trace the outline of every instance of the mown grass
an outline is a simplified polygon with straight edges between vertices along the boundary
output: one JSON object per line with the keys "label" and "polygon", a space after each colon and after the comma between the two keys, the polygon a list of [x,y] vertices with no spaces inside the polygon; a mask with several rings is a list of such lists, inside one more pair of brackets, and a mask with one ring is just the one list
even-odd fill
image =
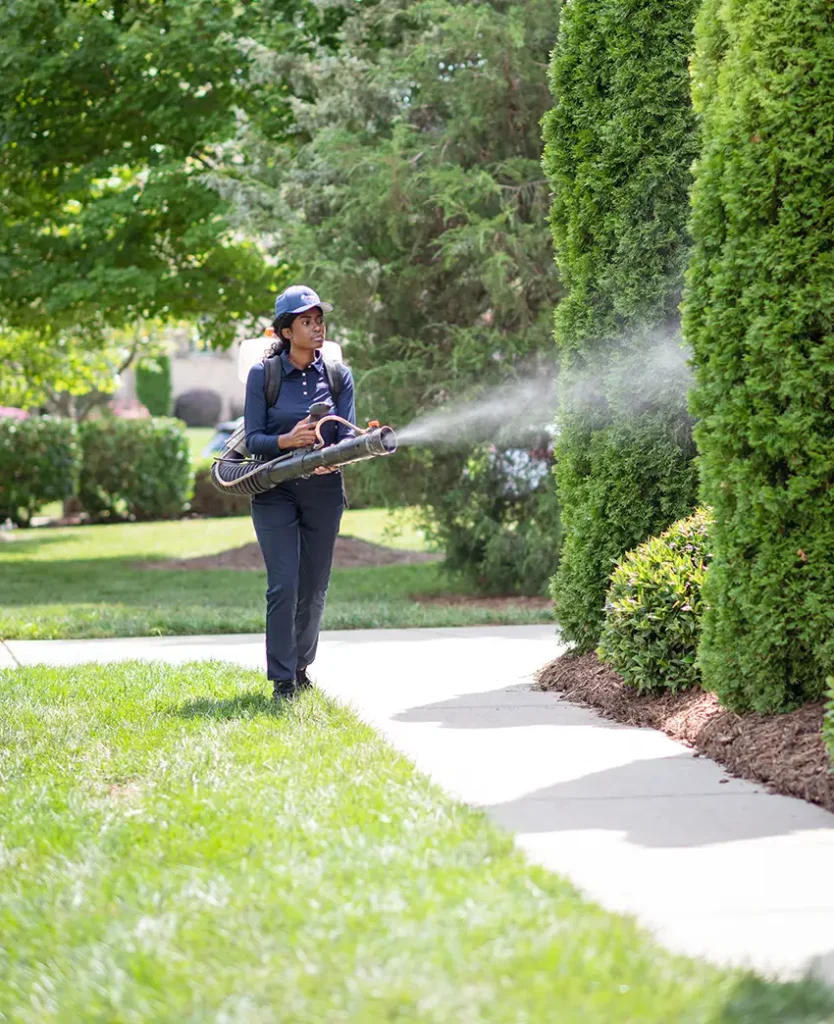
{"label": "mown grass", "polygon": [[189,446],[189,455],[192,463],[199,461],[203,456],[203,450],[215,434],[215,428],[211,427],[195,427],[186,429]]}
{"label": "mown grass", "polygon": [[[140,568],[142,561],[185,558],[213,554],[255,540],[250,518],[237,518],[15,531],[0,543],[0,638],[33,639],[252,632],[263,630],[265,574],[230,570],[176,570]],[[521,607],[435,606],[418,600],[462,590],[435,563],[334,570],[324,623],[324,629],[509,624],[548,621],[549,613]],[[342,533],[378,543],[414,549],[425,548],[425,540],[408,518],[392,522],[384,510],[356,510],[345,514]]]}
{"label": "mown grass", "polygon": [[448,799],[352,715],[315,692],[275,708],[266,698],[260,674],[215,662],[177,667],[131,664],[9,670],[0,679],[0,1018],[20,1024],[95,1021],[353,1022],[367,1024],[389,1021],[471,1024],[537,1022],[718,1024],[834,1021],[834,995],[810,983],[778,985],[666,953],[627,920],[586,903],[565,880],[529,865],[487,818]]}

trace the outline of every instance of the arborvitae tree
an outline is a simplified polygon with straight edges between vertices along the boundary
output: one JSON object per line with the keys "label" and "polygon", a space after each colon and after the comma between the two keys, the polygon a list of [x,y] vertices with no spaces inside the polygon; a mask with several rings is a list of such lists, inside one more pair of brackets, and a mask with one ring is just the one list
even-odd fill
{"label": "arborvitae tree", "polygon": [[834,177],[834,7],[826,0],[750,0],[742,4],[710,0],[698,21],[693,97],[703,124],[703,142],[693,193],[693,250],[684,309],[685,335],[694,347],[697,383],[693,396],[704,498],[714,506],[713,560],[705,586],[707,610],[699,656],[705,685],[732,708],[774,712],[823,694],[827,674],[834,672]]}
{"label": "arborvitae tree", "polygon": [[691,164],[696,152],[695,126],[689,95],[688,65],[697,0],[574,0],[562,10],[559,36],[550,68],[555,105],[544,121],[545,167],[554,192],[551,220],[559,269],[570,294],[558,305],[554,327],[564,394],[558,418],[557,481],[565,539],[559,570],[551,586],[564,637],[583,650],[593,649],[599,637],[607,579],[619,555],[688,513],[696,498],[694,450],[685,399],[685,358],[680,351],[677,310],[688,243],[686,228]]}
{"label": "arborvitae tree", "polygon": [[145,406],[152,416],[167,416],[171,414],[172,396],[172,385],[170,357],[164,353],[153,358],[140,361],[136,367],[135,376],[137,397]]}

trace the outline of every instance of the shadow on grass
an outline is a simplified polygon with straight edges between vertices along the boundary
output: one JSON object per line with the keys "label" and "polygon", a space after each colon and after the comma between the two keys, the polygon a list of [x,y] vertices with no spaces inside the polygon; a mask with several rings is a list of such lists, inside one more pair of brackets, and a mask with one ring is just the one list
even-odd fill
{"label": "shadow on grass", "polygon": [[259,574],[229,569],[184,571],[174,568],[151,572],[135,567],[145,556],[126,559],[112,556],[95,559],[79,559],[28,561],[24,558],[4,559],[0,547],[0,569],[8,583],[2,595],[2,605],[9,608],[22,605],[96,603],[116,602],[129,607],[142,607],[181,600],[184,595],[195,599],[195,603],[205,604],[208,593],[212,607],[238,608],[242,597],[255,597],[262,601],[263,582]]}
{"label": "shadow on grass", "polygon": [[37,536],[33,531],[38,528],[24,528],[13,531],[8,531],[0,541],[3,545],[0,549],[0,553],[13,557],[30,553],[48,545],[58,543],[65,543],[67,538],[59,535],[45,536]]}
{"label": "shadow on grass", "polygon": [[226,719],[251,718],[262,715],[277,718],[285,717],[292,703],[292,699],[284,699],[277,702],[264,693],[252,691],[230,698],[222,699],[202,698],[184,703],[171,709],[172,713],[184,718],[204,718],[220,720]]}

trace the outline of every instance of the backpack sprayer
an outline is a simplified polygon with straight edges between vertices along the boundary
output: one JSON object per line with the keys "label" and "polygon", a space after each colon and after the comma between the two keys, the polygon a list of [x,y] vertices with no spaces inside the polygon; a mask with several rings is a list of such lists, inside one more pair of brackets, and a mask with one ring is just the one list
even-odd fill
{"label": "backpack sprayer", "polygon": [[[316,441],[313,446],[293,451],[269,461],[256,460],[250,457],[245,445],[245,431],[243,423],[233,432],[211,470],[211,480],[215,487],[222,492],[243,495],[253,495],[265,492],[280,483],[312,475],[315,469],[322,467],[336,467],[382,455],[391,455],[397,450],[397,438],[393,429],[372,421],[363,429],[334,414],[327,414],[330,407],[325,403],[315,403],[310,409],[311,423],[315,424]],[[358,436],[327,446],[321,436],[321,427],[328,422],[341,423],[356,431]]]}

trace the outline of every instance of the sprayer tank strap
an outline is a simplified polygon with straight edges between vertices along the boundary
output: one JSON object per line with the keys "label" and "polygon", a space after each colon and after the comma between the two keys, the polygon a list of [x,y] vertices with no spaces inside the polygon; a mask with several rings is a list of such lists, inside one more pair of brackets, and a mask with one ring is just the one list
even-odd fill
{"label": "sprayer tank strap", "polygon": [[[283,368],[280,354],[264,358],[264,390],[267,410],[276,404],[280,393],[283,376]],[[334,404],[342,390],[343,378],[343,364],[324,359],[324,367]]]}

